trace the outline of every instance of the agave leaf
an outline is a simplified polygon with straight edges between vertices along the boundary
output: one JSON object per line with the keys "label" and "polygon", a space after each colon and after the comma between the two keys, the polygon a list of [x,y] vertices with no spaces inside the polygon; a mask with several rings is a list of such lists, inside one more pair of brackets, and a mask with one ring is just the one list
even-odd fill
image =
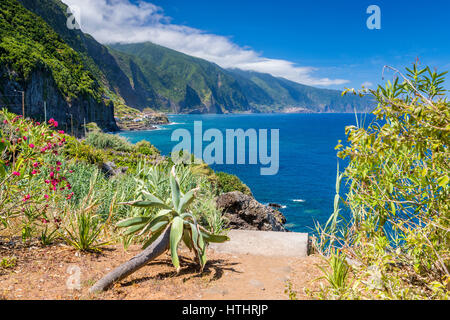
{"label": "agave leaf", "polygon": [[157,203],[163,203],[165,202],[161,200],[161,199],[154,195],[150,193],[145,190],[142,190],[142,193],[146,199],[146,200],[151,201]]}
{"label": "agave leaf", "polygon": [[171,190],[172,194],[172,200],[174,208],[178,211],[181,195],[181,191],[179,183],[176,177],[175,166],[172,169],[170,177]]}
{"label": "agave leaf", "polygon": [[193,223],[189,223],[191,231],[191,237],[193,248],[197,253],[200,249],[198,246],[198,242],[199,232],[197,228]]}
{"label": "agave leaf", "polygon": [[201,269],[201,271],[202,273],[207,262],[206,249],[207,248],[205,248],[200,255],[199,259],[200,261]]}
{"label": "agave leaf", "polygon": [[193,250],[193,246],[191,234],[189,230],[190,229],[185,228],[183,234],[183,241],[185,244],[189,249],[191,251]]}
{"label": "agave leaf", "polygon": [[151,232],[153,233],[159,230],[169,224],[169,221],[167,220],[164,220],[160,221],[154,224],[150,229]]}
{"label": "agave leaf", "polygon": [[145,234],[148,232],[154,232],[157,230],[159,230],[160,229],[155,227],[158,223],[165,222],[166,226],[169,222],[169,218],[166,216],[157,216],[148,224],[146,226],[141,232],[138,236],[140,236]]}
{"label": "agave leaf", "polygon": [[145,229],[146,224],[140,224],[142,225],[137,225],[133,226],[128,229],[127,230],[124,234],[124,236],[128,236],[134,234],[139,231],[143,229],[144,227]]}
{"label": "agave leaf", "polygon": [[206,252],[207,243],[206,243],[202,233],[200,230],[198,225],[197,224],[197,228],[199,232],[198,243],[199,250],[198,255],[199,260],[201,267],[201,268],[202,273],[205,266],[207,261]]}
{"label": "agave leaf", "polygon": [[158,199],[158,201],[144,200],[140,200],[126,203],[122,203],[120,204],[128,205],[141,208],[151,208],[149,207],[157,208],[170,209],[170,207],[165,204],[165,203]]}
{"label": "agave leaf", "polygon": [[180,214],[180,218],[181,218],[186,221],[184,222],[188,224],[191,223],[186,220],[184,219],[189,218],[191,218],[193,222],[194,220],[195,222],[195,217],[190,213],[185,213],[181,215]]}
{"label": "agave leaf", "polygon": [[194,189],[185,194],[181,199],[179,203],[178,212],[180,213],[184,212],[195,199],[196,193],[196,192],[200,190],[200,188],[195,188],[197,189]]}
{"label": "agave leaf", "polygon": [[162,228],[161,229],[153,233],[152,234],[151,238],[146,242],[145,242],[143,246],[143,250],[144,250],[149,247],[152,243],[156,241],[163,232],[166,229]]}
{"label": "agave leaf", "polygon": [[223,235],[215,235],[213,234],[202,230],[201,232],[204,239],[207,243],[223,243],[230,240],[231,239],[227,236]]}
{"label": "agave leaf", "polygon": [[116,224],[117,227],[121,228],[125,228],[137,225],[142,224],[148,223],[151,219],[150,217],[133,217],[135,218],[130,218],[122,221]]}
{"label": "agave leaf", "polygon": [[160,211],[155,215],[155,218],[162,216],[167,216],[174,211],[171,209],[164,209]]}
{"label": "agave leaf", "polygon": [[172,223],[172,225],[170,235],[170,246],[172,261],[174,266],[177,270],[178,274],[180,270],[180,265],[178,256],[177,251],[178,245],[181,240],[183,235],[184,223],[183,219],[179,217],[175,217]]}

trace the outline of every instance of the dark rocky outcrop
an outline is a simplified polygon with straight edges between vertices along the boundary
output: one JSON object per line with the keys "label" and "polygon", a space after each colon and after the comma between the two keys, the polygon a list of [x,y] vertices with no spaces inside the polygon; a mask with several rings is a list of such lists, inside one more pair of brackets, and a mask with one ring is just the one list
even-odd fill
{"label": "dark rocky outcrop", "polygon": [[225,193],[217,198],[217,206],[229,221],[229,227],[232,229],[270,231],[288,232],[285,227],[286,219],[280,212],[268,206],[263,205],[251,197],[240,192],[235,192]]}
{"label": "dark rocky outcrop", "polygon": [[128,171],[128,167],[118,168],[114,162],[104,162],[102,166],[102,171],[107,177],[111,177],[119,175],[127,172]]}

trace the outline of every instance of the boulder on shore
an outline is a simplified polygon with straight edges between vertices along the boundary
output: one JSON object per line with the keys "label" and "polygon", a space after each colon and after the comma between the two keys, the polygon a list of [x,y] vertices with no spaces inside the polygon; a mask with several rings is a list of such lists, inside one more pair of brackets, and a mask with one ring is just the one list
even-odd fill
{"label": "boulder on shore", "polygon": [[220,195],[217,199],[217,206],[229,221],[229,225],[230,229],[247,230],[274,231],[287,232],[285,227],[286,219],[282,213],[268,206],[266,206],[260,203],[253,198],[238,191]]}

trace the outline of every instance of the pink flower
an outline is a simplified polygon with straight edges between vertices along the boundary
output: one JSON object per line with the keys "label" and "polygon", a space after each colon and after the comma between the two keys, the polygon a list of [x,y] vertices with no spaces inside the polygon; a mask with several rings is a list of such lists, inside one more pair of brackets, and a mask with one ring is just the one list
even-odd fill
{"label": "pink flower", "polygon": [[45,153],[47,149],[44,147],[45,148],[41,148],[41,153]]}
{"label": "pink flower", "polygon": [[22,199],[24,203],[25,202],[28,201],[31,197],[29,194],[27,195]]}
{"label": "pink flower", "polygon": [[40,124],[40,122],[36,122],[36,125],[39,126]]}
{"label": "pink flower", "polygon": [[4,120],[3,123],[6,124],[9,122],[6,120]]}
{"label": "pink flower", "polygon": [[29,146],[30,148],[34,148],[36,146],[34,144],[30,144]]}
{"label": "pink flower", "polygon": [[26,135],[25,137],[24,135],[23,140],[26,141],[27,139]]}
{"label": "pink flower", "polygon": [[50,172],[50,177],[53,178],[55,174],[53,173],[55,172]]}
{"label": "pink flower", "polygon": [[19,172],[15,171],[12,173],[14,176],[20,176],[21,174]]}
{"label": "pink flower", "polygon": [[39,172],[37,170],[33,170],[31,174],[34,175],[35,175]]}
{"label": "pink flower", "polygon": [[35,168],[39,167],[39,163],[37,162],[36,161],[33,165],[34,169]]}
{"label": "pink flower", "polygon": [[45,193],[44,198],[48,200],[49,198],[50,197],[46,194]]}
{"label": "pink flower", "polygon": [[59,166],[61,166],[63,164],[59,161],[58,161],[55,163]]}
{"label": "pink flower", "polygon": [[63,134],[66,133],[62,130],[58,131],[59,134]]}
{"label": "pink flower", "polygon": [[50,184],[50,180],[45,180],[45,182],[46,184]]}

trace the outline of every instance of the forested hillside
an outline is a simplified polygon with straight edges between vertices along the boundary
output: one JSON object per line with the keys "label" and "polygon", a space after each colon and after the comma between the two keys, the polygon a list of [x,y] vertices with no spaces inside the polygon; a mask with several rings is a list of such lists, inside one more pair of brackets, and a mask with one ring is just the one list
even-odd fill
{"label": "forested hillside", "polygon": [[74,134],[80,134],[82,123],[96,121],[100,127],[106,130],[116,130],[113,105],[103,101],[104,91],[93,75],[86,67],[78,53],[65,43],[55,31],[41,18],[26,9],[17,0],[1,0],[0,9],[0,103],[16,113],[23,114],[21,92],[25,92],[24,103],[26,116],[30,116],[36,119],[53,118],[57,119],[63,127],[72,130]]}

